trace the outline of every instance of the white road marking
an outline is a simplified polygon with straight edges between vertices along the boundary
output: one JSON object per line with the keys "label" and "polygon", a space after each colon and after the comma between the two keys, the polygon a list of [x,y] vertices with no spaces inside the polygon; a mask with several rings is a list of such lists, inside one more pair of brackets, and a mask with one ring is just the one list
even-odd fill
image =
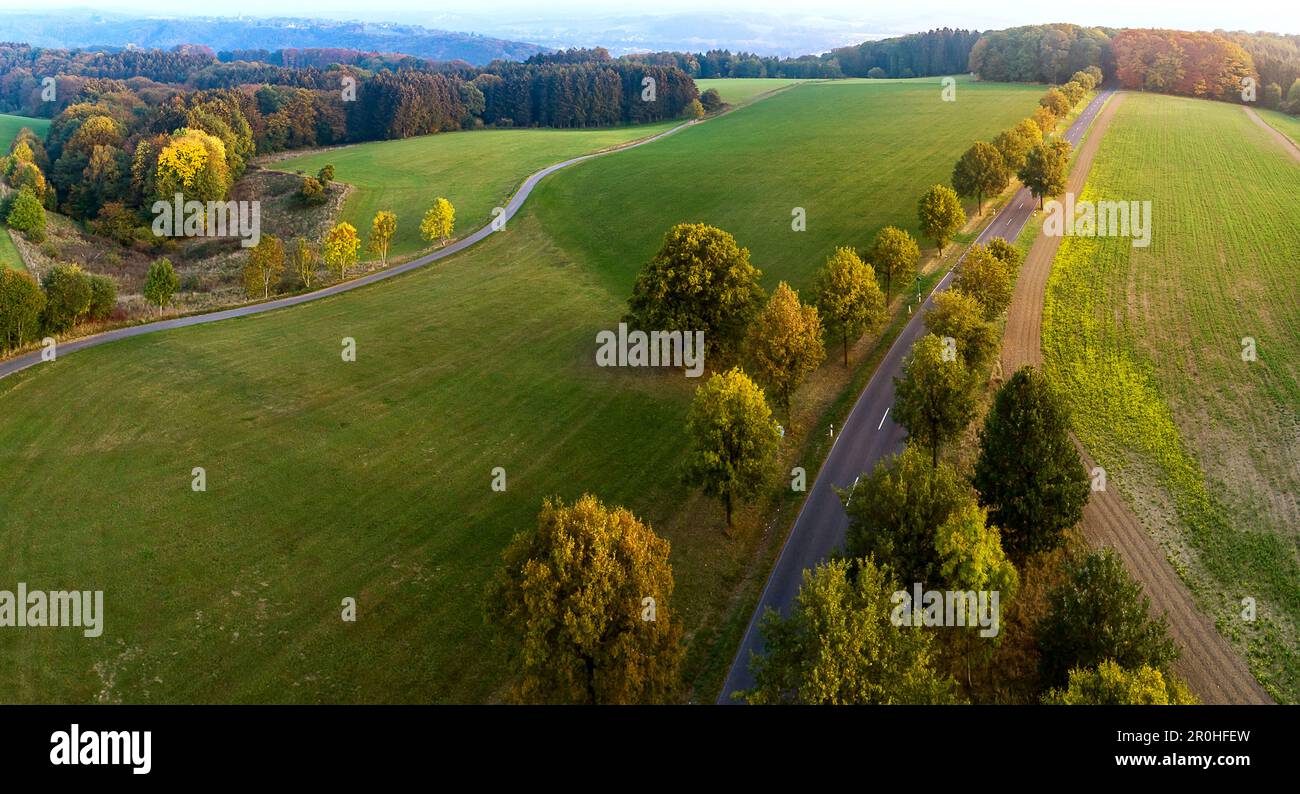
{"label": "white road marking", "polygon": [[883,423],[889,412],[890,408],[887,408],[886,411],[882,417],[880,424],[878,426],[878,431],[883,428]]}

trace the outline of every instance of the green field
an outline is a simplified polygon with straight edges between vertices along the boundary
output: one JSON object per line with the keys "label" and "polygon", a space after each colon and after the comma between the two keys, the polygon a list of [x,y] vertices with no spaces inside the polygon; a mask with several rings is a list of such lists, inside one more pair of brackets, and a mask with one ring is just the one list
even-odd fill
{"label": "green field", "polygon": [[429,246],[418,233],[422,217],[438,196],[447,197],[456,209],[456,234],[461,237],[491,220],[492,209],[503,204],[528,175],[550,164],[662,132],[679,122],[587,130],[523,129],[482,130],[439,134],[399,140],[360,144],[273,163],[274,169],[314,174],[327,163],[334,164],[336,180],[355,186],[341,217],[356,227],[364,240],[368,238],[371,221],[378,210],[394,211],[398,217],[398,227],[389,256],[410,254]]}
{"label": "green field", "polygon": [[4,114],[0,114],[0,153],[8,153],[9,147],[19,131],[24,127],[30,127],[38,136],[43,139],[50,124],[50,120],[46,119]]}
{"label": "green field", "polygon": [[807,81],[796,79],[774,78],[710,78],[694,80],[700,93],[711,89],[717,90],[724,103],[735,106],[743,105],[762,95],[782,88]]}
{"label": "green field", "polygon": [[[730,539],[721,534],[721,508],[680,484],[684,414],[697,382],[672,374],[601,370],[593,362],[595,332],[617,324],[633,279],[672,222],[695,219],[721,224],[749,246],[770,290],[781,277],[804,285],[833,244],[865,244],[884,222],[912,226],[917,195],[946,174],[972,139],[988,137],[1030,112],[1041,92],[1037,87],[972,87],[960,103],[940,103],[935,83],[803,85],[646,147],[587,162],[547,179],[505,232],[439,264],[356,292],[268,315],[152,335],[85,351],[0,381],[0,581],[105,590],[105,636],[92,641],[70,631],[0,632],[0,699],[8,701],[483,701],[502,697],[507,666],[482,617],[481,594],[511,533],[533,523],[543,496],[589,492],[632,509],[672,542],[676,608],[689,632],[688,684],[724,649],[713,648],[736,606],[728,600],[754,561],[760,527]],[[808,232],[790,232],[790,209],[808,207]],[[340,599],[358,598],[358,622],[340,622]],[[341,362],[340,339],[357,339],[358,362]],[[208,492],[191,492],[191,469],[206,468]],[[507,492],[489,489],[495,466],[507,469]]]}
{"label": "green field", "polygon": [[[1082,199],[1150,199],[1154,218],[1151,245],[1143,250],[1122,238],[1066,238],[1054,263],[1044,315],[1044,367],[1071,394],[1077,433],[1167,551],[1176,566],[1225,635],[1243,649],[1257,678],[1281,701],[1300,701],[1300,659],[1295,642],[1300,606],[1296,494],[1300,493],[1300,286],[1296,276],[1300,239],[1295,213],[1300,171],[1285,151],[1238,108],[1227,104],[1132,93],[1119,109],[1099,151]],[[1258,602],[1258,620],[1241,620],[1243,598]],[[1243,338],[1255,339],[1257,361],[1243,361]]]}
{"label": "green field", "polygon": [[[963,85],[958,102],[942,102],[938,80],[826,82],[802,85],[668,139],[568,173],[534,196],[546,230],[603,276],[613,295],[627,295],[636,273],[659,247],[665,229],[674,223],[704,221],[733,232],[766,277],[769,289],[782,279],[801,290],[837,245],[869,247],[878,228],[892,223],[921,238],[915,202],[929,185],[948,182],[954,160],[976,139],[987,139],[1022,119],[1036,105],[1035,86]],[[794,208],[806,211],[805,232],[791,230]]]}

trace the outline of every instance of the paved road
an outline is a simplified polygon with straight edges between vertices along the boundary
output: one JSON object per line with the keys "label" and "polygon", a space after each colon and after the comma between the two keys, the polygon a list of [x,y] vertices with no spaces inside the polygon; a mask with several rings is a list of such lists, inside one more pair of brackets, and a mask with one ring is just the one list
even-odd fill
{"label": "paved road", "polygon": [[[313,301],[349,291],[405,273],[453,255],[479,242],[496,231],[489,223],[469,235],[443,248],[406,263],[371,273],[353,280],[332,285],[319,290],[260,303],[205,314],[180,317],[112,330],[57,344],[57,357],[61,358],[72,352],[135,336],[254,315]],[[573,158],[547,167],[529,176],[509,200],[500,218],[508,222],[517,212],[540,181],[551,173],[584,161],[644,145],[671,135],[700,122],[693,119],[654,136],[594,153]],[[41,350],[0,362],[0,378],[41,363]]]}
{"label": "paved road", "polygon": [[[797,596],[804,570],[818,564],[844,543],[848,519],[834,489],[851,487],[862,474],[870,471],[881,458],[901,451],[907,433],[887,415],[894,401],[894,377],[901,376],[903,361],[914,343],[926,330],[919,310],[900,333],[853,407],[809,493],[766,584],[718,699],[719,704],[734,703],[730,693],[750,688],[753,683],[749,670],[749,654],[763,651],[758,623],[767,607],[786,612]],[[1028,189],[1021,188],[975,240],[983,244],[995,238],[1014,240],[1032,216],[1036,203]],[[1065,137],[1075,146],[1112,92],[1108,90],[1098,94],[1073,123]],[[922,309],[929,310],[935,293],[948,288],[954,274],[950,269],[926,299]]]}

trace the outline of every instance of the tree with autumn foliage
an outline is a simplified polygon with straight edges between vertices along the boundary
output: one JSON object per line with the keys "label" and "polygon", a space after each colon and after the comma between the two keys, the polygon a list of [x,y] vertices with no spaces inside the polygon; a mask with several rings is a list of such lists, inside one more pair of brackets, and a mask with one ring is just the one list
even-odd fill
{"label": "tree with autumn foliage", "polygon": [[1031,148],[1027,154],[1025,163],[1018,175],[1021,181],[1040,202],[1040,210],[1045,197],[1057,195],[1065,190],[1068,178],[1069,159],[1071,148],[1069,142],[1058,138],[1053,138],[1038,146]]}
{"label": "tree with autumn foliage", "polygon": [[817,307],[800,303],[799,294],[783,281],[772,294],[750,331],[747,349],[754,373],[775,396],[777,405],[786,416],[790,415],[791,399],[806,377],[820,366],[826,355],[822,338],[823,330]]}
{"label": "tree with autumn foliage", "polygon": [[669,560],[670,544],[625,508],[606,505],[592,495],[584,495],[570,505],[558,499],[545,500],[535,528],[517,534],[503,553],[503,566],[489,586],[486,597],[486,615],[509,640],[517,679],[512,688],[513,699],[530,704],[661,704],[675,693],[682,654],[682,623],[672,607],[674,580]]}
{"label": "tree with autumn foliage", "polygon": [[425,214],[420,225],[421,234],[430,243],[439,241],[444,245],[453,235],[455,220],[455,210],[450,201],[443,197],[438,197],[431,208]]}
{"label": "tree with autumn foliage", "polygon": [[360,242],[355,227],[346,222],[341,222],[327,232],[322,242],[322,255],[327,269],[334,274],[340,281],[346,278],[347,268],[356,263]]}
{"label": "tree with autumn foliage", "polygon": [[920,258],[919,246],[909,233],[897,227],[887,226],[879,230],[867,258],[875,270],[877,277],[884,277],[885,306],[890,304],[892,285],[904,285],[915,275]]}
{"label": "tree with autumn foliage", "polygon": [[769,608],[760,623],[766,652],[751,658],[754,688],[739,694],[752,704],[853,705],[884,704],[946,704],[960,702],[955,683],[940,667],[933,636],[922,629],[898,628],[891,619],[895,607],[892,596],[899,586],[869,558],[850,560],[831,560],[803,573],[803,583],[788,618]]}
{"label": "tree with autumn foliage", "polygon": [[1000,317],[1009,306],[1014,288],[1011,270],[1006,262],[994,256],[986,246],[975,244],[970,247],[961,261],[954,287],[971,296],[981,305],[985,319],[992,321]]}
{"label": "tree with autumn foliage", "polygon": [[186,200],[215,201],[224,198],[231,184],[231,178],[225,153],[225,147],[221,140],[201,130],[184,128],[176,132],[158,154],[154,183],[157,199],[170,200],[174,194],[181,193]]}
{"label": "tree with autumn foliage", "polygon": [[957,232],[965,225],[967,219],[956,192],[944,185],[937,184],[928,189],[918,203],[918,214],[923,234],[934,240],[940,253]]}
{"label": "tree with autumn foliage", "polygon": [[1184,683],[1173,674],[1145,665],[1128,671],[1113,660],[1106,660],[1093,669],[1070,669],[1068,686],[1063,689],[1051,689],[1043,698],[1043,704],[1050,705],[1197,705],[1198,701],[1190,692]]}
{"label": "tree with autumn foliage", "polygon": [[714,226],[696,223],[674,225],[665,235],[659,251],[636,279],[624,319],[632,328],[647,331],[703,332],[707,360],[726,361],[734,359],[751,323],[763,307],[764,293],[759,281],[762,272],[751,264],[748,249],[740,246],[731,234]]}
{"label": "tree with autumn foliage", "polygon": [[243,271],[246,294],[251,298],[257,297],[268,298],[271,287],[277,284],[285,267],[285,254],[283,245],[279,239],[273,235],[268,234],[262,236],[257,245],[249,250],[247,261]]}
{"label": "tree with autumn foliage", "polygon": [[385,265],[391,241],[397,229],[397,218],[395,214],[388,211],[381,210],[373,217],[369,241],[369,250],[380,258],[381,265]]}
{"label": "tree with autumn foliage", "polygon": [[872,267],[864,262],[851,248],[839,247],[828,258],[826,264],[818,273],[814,288],[817,308],[825,322],[828,331],[837,332],[842,342],[844,364],[847,368],[849,342],[881,327],[886,319],[885,301]]}

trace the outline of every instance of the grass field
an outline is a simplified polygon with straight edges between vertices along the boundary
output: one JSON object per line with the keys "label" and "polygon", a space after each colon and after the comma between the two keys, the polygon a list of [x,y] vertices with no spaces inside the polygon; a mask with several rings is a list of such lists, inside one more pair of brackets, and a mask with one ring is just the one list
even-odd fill
{"label": "grass field", "polygon": [[[1300,701],[1300,659],[1294,639],[1300,622],[1300,564],[1296,558],[1300,514],[1300,292],[1295,269],[1300,257],[1300,232],[1294,213],[1300,170],[1271,137],[1232,105],[1135,93],[1121,106],[1099,151],[1083,199],[1150,199],[1154,216],[1151,246],[1140,250],[1123,238],[1065,238],[1052,270],[1044,316],[1045,367],[1073,398],[1077,433],[1163,546],[1225,635],[1243,649],[1257,677],[1280,701]],[[1242,621],[1242,598],[1257,599],[1258,620]],[[1244,337],[1254,338],[1259,360],[1247,363],[1242,357]]]}
{"label": "grass field", "polygon": [[17,134],[23,127],[29,127],[39,136],[43,139],[50,124],[50,120],[30,117],[5,114],[0,114],[0,153],[8,153],[10,145]]}
{"label": "grass field", "polygon": [[[944,106],[933,83],[797,87],[654,144],[580,165],[547,179],[509,228],[461,256],[361,291],[269,315],[143,337],[87,351],[0,381],[0,581],[105,590],[106,629],[97,641],[64,631],[0,632],[0,699],[7,701],[484,701],[502,696],[506,664],[482,617],[481,592],[512,532],[532,524],[543,496],[575,497],[586,491],[633,509],[672,542],[676,608],[692,642],[687,674],[697,674],[731,616],[727,600],[751,566],[764,528],[756,522],[729,539],[721,533],[721,508],[681,485],[682,421],[696,383],[677,374],[597,369],[593,361],[595,332],[618,323],[633,278],[670,224],[686,219],[719,223],[752,248],[769,290],[782,277],[804,285],[833,244],[865,244],[881,223],[913,224],[916,197],[976,138],[988,137],[1031,111],[1041,91],[1034,87],[981,87]],[[790,208],[808,206],[808,232],[789,232]],[[358,622],[340,622],[340,599],[358,598]],[[340,339],[357,339],[358,361],[341,362]],[[207,493],[189,489],[194,466],[207,469]],[[494,466],[508,470],[506,493],[489,488]],[[60,422],[47,421],[51,404],[59,405]]]}
{"label": "grass field", "polygon": [[659,124],[588,130],[512,129],[444,133],[401,140],[366,143],[277,162],[271,168],[315,174],[324,164],[333,163],[337,180],[354,186],[341,218],[357,228],[364,242],[368,237],[372,219],[378,210],[394,211],[398,217],[398,227],[389,256],[402,256],[428,247],[418,231],[424,214],[438,196],[448,197],[456,209],[456,234],[462,236],[490,221],[493,207],[502,206],[527,175],[559,161],[662,132],[680,122],[668,122]]}
{"label": "grass field", "polygon": [[[987,139],[1020,120],[1036,104],[1035,86],[963,85],[957,102],[942,102],[938,81],[864,81],[817,83],[800,86],[666,140],[573,171],[547,185],[536,197],[539,215],[554,238],[592,264],[615,294],[626,295],[636,274],[658,248],[668,225],[702,220],[733,232],[773,287],[781,279],[802,290],[837,245],[869,247],[878,228],[893,223],[921,238],[915,203],[930,184],[948,182],[955,159],[976,139]],[[806,232],[791,230],[795,207],[806,211]]]}
{"label": "grass field", "polygon": [[729,105],[738,106],[746,104],[755,98],[772,91],[807,81],[798,79],[772,78],[710,78],[708,79],[696,79],[695,82],[700,93],[713,89],[717,90],[723,101]]}

